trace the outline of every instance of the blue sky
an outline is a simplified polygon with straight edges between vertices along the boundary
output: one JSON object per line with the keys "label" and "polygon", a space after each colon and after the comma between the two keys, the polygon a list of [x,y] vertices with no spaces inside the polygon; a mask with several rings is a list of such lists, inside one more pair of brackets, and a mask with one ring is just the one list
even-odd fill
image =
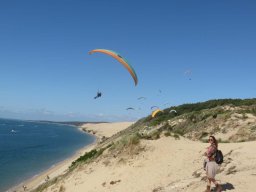
{"label": "blue sky", "polygon": [[[132,0],[127,1],[123,0],[73,0],[15,1],[0,1],[0,117],[24,119],[99,121],[131,121],[149,115],[151,111],[150,107],[156,105],[161,108],[188,103],[205,101],[210,99],[231,98],[254,98],[256,94],[256,34],[256,5],[255,1],[219,0],[215,1],[165,0],[160,1]],[[118,52],[128,60],[135,70],[139,81],[136,88],[130,75],[121,64],[111,57],[98,53],[89,56],[88,51],[96,48],[109,49]],[[104,96],[98,99],[93,99],[99,89]],[[136,99],[142,96],[147,98],[142,101]],[[136,109],[127,111],[126,107],[132,107]]]}

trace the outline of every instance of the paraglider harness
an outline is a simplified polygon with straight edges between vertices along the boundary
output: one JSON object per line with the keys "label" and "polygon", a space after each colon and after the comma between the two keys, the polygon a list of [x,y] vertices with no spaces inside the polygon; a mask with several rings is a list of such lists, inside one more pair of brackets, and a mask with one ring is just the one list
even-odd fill
{"label": "paraglider harness", "polygon": [[98,91],[96,97],[95,95],[94,99],[98,99],[97,98],[102,96],[102,93]]}

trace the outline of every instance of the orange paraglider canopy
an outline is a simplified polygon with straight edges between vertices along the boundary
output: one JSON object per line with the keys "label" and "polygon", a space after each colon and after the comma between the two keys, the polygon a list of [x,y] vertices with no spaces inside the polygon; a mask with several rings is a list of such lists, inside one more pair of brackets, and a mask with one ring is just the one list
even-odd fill
{"label": "orange paraglider canopy", "polygon": [[153,119],[155,117],[156,115],[157,114],[160,112],[164,112],[162,110],[158,109],[157,109],[153,111],[151,115]]}
{"label": "orange paraglider canopy", "polygon": [[95,49],[91,51],[90,50],[89,54],[92,54],[96,52],[103,53],[111,56],[120,62],[128,71],[132,77],[134,81],[135,85],[136,86],[138,82],[138,79],[136,74],[134,70],[130,64],[129,64],[127,60],[117,53],[111,50],[101,49]]}

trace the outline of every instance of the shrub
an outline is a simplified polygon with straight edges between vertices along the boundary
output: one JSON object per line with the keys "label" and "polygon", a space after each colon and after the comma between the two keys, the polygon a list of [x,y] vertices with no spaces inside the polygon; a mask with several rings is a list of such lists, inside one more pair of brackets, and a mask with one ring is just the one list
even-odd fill
{"label": "shrub", "polygon": [[40,185],[36,188],[30,191],[33,192],[42,192],[43,191],[50,186],[56,183],[58,182],[56,181],[58,181],[62,178],[56,178],[56,177]]}
{"label": "shrub", "polygon": [[109,144],[107,147],[98,149],[99,150],[94,149],[89,152],[87,152],[82,156],[80,156],[77,160],[73,161],[70,167],[69,167],[70,169],[73,168],[80,163],[83,162],[87,163],[88,162],[93,159],[97,158],[99,156],[108,148],[112,146],[112,144]]}
{"label": "shrub", "polygon": [[180,139],[180,136],[178,134],[174,134],[174,138],[176,139]]}
{"label": "shrub", "polygon": [[184,129],[176,129],[172,131],[174,132],[172,133],[178,134],[182,136],[184,135]]}
{"label": "shrub", "polygon": [[215,119],[217,118],[217,113],[216,113],[211,116]]}
{"label": "shrub", "polygon": [[125,150],[123,149],[127,148],[138,145],[140,142],[140,138],[138,134],[137,133],[135,134],[129,135],[122,138],[121,139],[111,146],[110,150]]}
{"label": "shrub", "polygon": [[249,128],[253,131],[256,131],[256,126],[253,126]]}
{"label": "shrub", "polygon": [[152,130],[145,131],[141,133],[140,132],[140,137],[146,139],[154,140],[160,138],[160,133],[162,132],[158,129],[150,129]]}
{"label": "shrub", "polygon": [[230,141],[228,140],[222,140],[220,137],[218,140],[218,143],[230,143]]}
{"label": "shrub", "polygon": [[164,135],[167,137],[171,136],[171,134],[168,130],[168,132],[164,132]]}
{"label": "shrub", "polygon": [[200,140],[204,143],[208,143],[208,138],[204,139],[202,139]]}
{"label": "shrub", "polygon": [[64,192],[65,191],[65,187],[62,185],[61,184],[59,191],[60,192]]}
{"label": "shrub", "polygon": [[244,119],[244,120],[248,118],[248,116],[244,113],[243,112],[242,116],[243,114],[242,119]]}
{"label": "shrub", "polygon": [[200,139],[205,137],[209,135],[209,133],[207,132],[202,132],[200,138],[199,136]]}
{"label": "shrub", "polygon": [[160,131],[156,130],[154,131],[150,134],[150,138],[153,140],[159,139],[160,137]]}
{"label": "shrub", "polygon": [[72,162],[71,167],[80,162],[85,162],[89,160],[90,159],[94,158],[97,154],[97,150],[95,149],[91,150],[90,152],[86,152],[83,156],[81,156],[76,160]]}

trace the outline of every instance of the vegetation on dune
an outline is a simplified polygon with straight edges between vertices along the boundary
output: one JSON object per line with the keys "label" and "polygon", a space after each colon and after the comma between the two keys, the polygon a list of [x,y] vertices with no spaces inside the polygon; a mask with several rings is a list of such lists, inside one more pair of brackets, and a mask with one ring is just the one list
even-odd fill
{"label": "vegetation on dune", "polygon": [[[226,134],[232,129],[241,126],[241,130],[247,129],[246,126],[239,125],[240,120],[244,121],[250,118],[246,114],[251,114],[252,116],[256,116],[256,99],[223,99],[211,100],[204,102],[195,103],[191,104],[185,104],[178,106],[171,107],[163,110],[163,113],[158,113],[153,119],[150,115],[140,121],[140,129],[145,129],[145,127],[150,127],[156,129],[161,132],[166,131],[163,133],[172,136],[175,134],[177,138],[177,136],[183,136],[195,140],[202,140],[212,134],[221,133]],[[239,131],[237,136],[230,137],[232,142],[236,141],[238,142],[242,140],[255,140],[256,137],[254,133],[253,136],[249,136],[250,132],[246,131]],[[251,128],[256,124],[248,121],[248,125],[253,133],[255,128]],[[233,113],[242,114],[239,117],[235,118]],[[220,142],[231,142],[227,139],[221,139]],[[150,137],[145,136],[141,138],[148,139],[153,139]],[[174,110],[178,113],[169,112]]]}
{"label": "vegetation on dune", "polygon": [[70,167],[68,168],[71,170],[75,168],[77,166],[82,163],[86,163],[90,162],[90,161],[95,159],[101,155],[107,148],[111,147],[112,144],[110,144],[107,146],[102,148],[96,149],[90,150],[92,151],[87,152],[83,155],[78,158],[77,160],[73,161]]}
{"label": "vegetation on dune", "polygon": [[61,180],[63,177],[64,176],[58,176],[60,177],[56,177],[40,185],[35,189],[30,192],[42,192],[47,188],[53,185],[57,182]]}
{"label": "vegetation on dune", "polygon": [[[183,104],[178,106],[174,106],[169,108],[163,109],[164,113],[160,113],[155,117],[157,118],[153,118],[150,116],[144,119],[144,122],[150,122],[150,125],[154,126],[157,125],[163,121],[167,120],[174,117],[193,112],[195,115],[195,113],[203,110],[210,109],[220,106],[226,106],[226,105],[235,107],[244,106],[255,106],[243,112],[246,112],[256,114],[256,98],[252,98],[254,99],[222,99],[210,100],[205,102],[201,102],[188,104]],[[174,110],[177,111],[177,115],[176,113],[170,113],[170,110]],[[216,119],[216,117],[218,113],[217,111],[216,113],[211,115],[213,115]],[[207,119],[207,116],[203,117]]]}
{"label": "vegetation on dune", "polygon": [[130,146],[139,144],[140,140],[137,134],[133,134],[123,137],[118,141],[116,143],[112,145],[111,149],[123,149]]}
{"label": "vegetation on dune", "polygon": [[[86,153],[73,162],[69,168],[69,172],[59,177],[54,178],[38,187],[35,191],[42,191],[46,188],[56,183],[59,183],[60,179],[71,172],[76,170],[79,165],[87,164],[95,160],[102,155],[105,150],[108,155],[116,157],[121,155],[120,161],[125,159],[125,155],[131,156],[139,153],[143,150],[143,146],[141,144],[141,140],[152,140],[159,139],[162,135],[168,137],[173,137],[176,139],[180,139],[180,137],[185,137],[189,139],[206,142],[209,135],[219,134],[225,136],[225,138],[217,137],[218,141],[223,143],[234,142],[241,142],[253,140],[256,140],[256,99],[220,99],[218,100],[213,100],[191,104],[185,104],[168,108],[163,110],[163,113],[158,113],[153,119],[151,115],[139,120],[126,129],[119,132],[112,136],[101,141],[96,148]],[[65,191],[64,186],[60,186],[59,191]],[[169,112],[174,109],[177,113]]]}
{"label": "vegetation on dune", "polygon": [[113,144],[110,148],[110,152],[115,155],[118,154],[126,153],[127,155],[131,155],[131,156],[138,153],[142,150],[142,147],[140,145],[140,138],[138,134],[137,133],[133,133],[131,134],[125,135],[115,142]]}

